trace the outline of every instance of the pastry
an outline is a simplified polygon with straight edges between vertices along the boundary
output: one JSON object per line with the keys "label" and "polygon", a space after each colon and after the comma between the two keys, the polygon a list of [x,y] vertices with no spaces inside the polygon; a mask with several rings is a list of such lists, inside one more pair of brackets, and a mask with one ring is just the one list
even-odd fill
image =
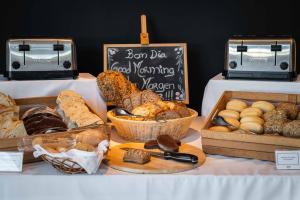
{"label": "pastry", "polygon": [[223,110],[219,112],[218,115],[219,116],[224,117],[222,118],[227,117],[234,118],[238,120],[240,117],[240,116],[239,112],[231,110]]}
{"label": "pastry", "polygon": [[267,121],[274,121],[279,120],[286,119],[288,118],[288,114],[286,110],[273,110],[266,112],[263,116],[264,120]]}
{"label": "pastry", "polygon": [[69,90],[64,90],[59,94],[57,99],[56,101],[58,105],[56,110],[66,124],[67,124],[68,128],[74,128],[86,126],[93,124],[102,124],[104,123],[102,119],[95,114],[91,112],[80,95],[73,91]]}
{"label": "pastry", "polygon": [[209,128],[210,131],[223,132],[230,132],[230,129],[224,126],[213,126]]}
{"label": "pastry", "polygon": [[131,162],[141,164],[145,164],[149,162],[151,158],[151,156],[149,152],[139,149],[129,149],[129,150],[125,152],[123,159],[124,162]]}
{"label": "pastry", "polygon": [[278,119],[274,120],[269,120],[264,123],[264,133],[267,134],[277,134],[282,135],[283,133],[283,129],[284,125],[289,121],[286,119]]}
{"label": "pastry", "polygon": [[263,126],[261,124],[253,122],[244,122],[246,123],[241,123],[240,128],[240,129],[253,132],[257,134],[263,134]]}
{"label": "pastry", "polygon": [[272,103],[265,101],[257,101],[253,103],[251,107],[259,108],[260,109],[265,113],[275,109],[275,107]]}
{"label": "pastry", "polygon": [[296,120],[289,122],[284,125],[283,130],[283,136],[290,137],[295,137],[299,138],[300,136],[300,120]]}
{"label": "pastry", "polygon": [[159,135],[157,138],[157,142],[160,149],[164,151],[177,152],[179,149],[179,147],[177,143],[171,136],[167,135]]}
{"label": "pastry", "polygon": [[262,110],[258,109],[260,108],[252,107],[248,107],[250,108],[246,108],[243,110],[242,111],[240,114],[241,119],[242,118],[248,116],[255,116],[259,117],[263,114]]}
{"label": "pastry", "polygon": [[240,121],[242,123],[249,122],[253,122],[258,123],[262,125],[264,124],[264,120],[262,118],[255,116],[245,116],[247,117],[243,117]]}
{"label": "pastry", "polygon": [[298,112],[298,106],[296,104],[284,102],[281,102],[281,104],[280,102],[276,108],[276,110],[283,110],[287,111],[288,117],[289,119],[293,120],[297,118]]}
{"label": "pastry", "polygon": [[234,99],[232,101],[231,99],[228,103],[227,101],[226,108],[226,110],[231,110],[235,111],[240,112],[247,107],[247,106],[246,102],[242,101],[243,100]]}

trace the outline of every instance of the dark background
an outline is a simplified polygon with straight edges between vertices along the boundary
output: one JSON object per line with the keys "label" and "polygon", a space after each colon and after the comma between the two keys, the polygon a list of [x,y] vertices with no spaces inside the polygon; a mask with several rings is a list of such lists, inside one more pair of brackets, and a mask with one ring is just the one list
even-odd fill
{"label": "dark background", "polygon": [[80,72],[89,72],[95,75],[102,71],[103,59],[102,44],[107,43],[139,43],[140,23],[140,14],[146,13],[148,20],[148,31],[150,35],[150,43],[168,43],[184,42],[188,43],[188,66],[189,74],[190,106],[200,111],[203,93],[206,84],[210,78],[221,72],[223,68],[225,43],[231,35],[292,35],[298,42],[300,37],[299,28],[300,24],[296,20],[298,10],[296,6],[296,0],[268,1],[258,0],[234,0],[230,1],[202,0],[197,1],[185,0],[178,1],[172,0],[165,1],[161,0],[87,0],[74,1],[68,0],[25,0],[21,1],[9,0],[2,0],[0,4],[0,64],[2,72],[5,66],[5,41],[12,37],[28,37],[35,36],[68,37],[74,38],[77,46],[78,64]]}

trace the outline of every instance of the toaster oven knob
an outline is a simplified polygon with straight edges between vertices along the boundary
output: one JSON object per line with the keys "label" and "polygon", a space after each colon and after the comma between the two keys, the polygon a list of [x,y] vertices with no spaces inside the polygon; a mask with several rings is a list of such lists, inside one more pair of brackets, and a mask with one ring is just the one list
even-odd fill
{"label": "toaster oven knob", "polygon": [[71,62],[69,61],[64,61],[63,66],[65,67],[63,68],[69,69],[71,66]]}
{"label": "toaster oven knob", "polygon": [[20,63],[16,61],[12,63],[12,67],[15,69],[19,69],[20,67]]}
{"label": "toaster oven knob", "polygon": [[231,69],[235,69],[237,67],[237,63],[235,61],[231,61],[229,64],[229,66]]}
{"label": "toaster oven knob", "polygon": [[280,64],[280,68],[283,70],[286,70],[288,67],[288,63],[287,62],[283,62]]}

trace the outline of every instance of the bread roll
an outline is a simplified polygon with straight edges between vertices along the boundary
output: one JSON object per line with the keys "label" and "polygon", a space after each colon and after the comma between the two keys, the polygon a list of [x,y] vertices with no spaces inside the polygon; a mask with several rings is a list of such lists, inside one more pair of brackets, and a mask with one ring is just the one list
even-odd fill
{"label": "bread roll", "polygon": [[230,129],[224,126],[213,126],[209,128],[210,131],[223,132],[230,132]]}
{"label": "bread roll", "polygon": [[257,108],[261,109],[264,113],[271,111],[275,109],[275,107],[272,103],[265,101],[257,101],[253,103],[251,107]]}
{"label": "bread roll", "polygon": [[276,108],[276,110],[283,110],[287,111],[288,117],[288,118],[292,120],[296,119],[298,114],[298,110],[299,110],[297,105],[293,103],[283,102],[281,102]]}
{"label": "bread roll", "polygon": [[230,100],[226,105],[226,110],[231,110],[235,111],[240,112],[247,107],[247,106],[246,102],[245,102],[241,100],[233,99],[234,100]]}
{"label": "bread roll", "polygon": [[262,110],[261,110],[258,108],[252,107],[248,107],[250,108],[246,108],[240,113],[240,117],[242,118],[248,116],[255,116],[259,117],[262,116],[263,113]]}
{"label": "bread roll", "polygon": [[262,125],[264,124],[264,120],[262,118],[255,116],[247,116],[242,118],[241,118],[240,122],[243,123],[250,122],[254,122]]}
{"label": "bread roll", "polygon": [[219,112],[218,115],[219,116],[224,117],[222,118],[227,117],[234,118],[238,120],[240,117],[240,116],[239,112],[231,110],[223,110]]}
{"label": "bread roll", "polygon": [[237,119],[228,117],[225,117],[224,120],[229,124],[234,127],[230,127],[231,129],[235,129],[239,128],[240,124],[240,123]]}
{"label": "bread roll", "polygon": [[263,134],[263,126],[261,124],[253,122],[248,122],[244,123],[241,123],[240,128],[244,130],[253,132],[259,134]]}

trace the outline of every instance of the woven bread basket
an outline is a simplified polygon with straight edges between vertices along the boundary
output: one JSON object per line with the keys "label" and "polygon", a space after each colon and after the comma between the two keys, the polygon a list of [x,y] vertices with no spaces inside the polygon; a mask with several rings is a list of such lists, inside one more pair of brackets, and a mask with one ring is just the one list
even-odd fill
{"label": "woven bread basket", "polygon": [[114,115],[113,111],[108,111],[107,116],[115,127],[119,136],[129,141],[133,141],[144,142],[156,139],[158,135],[164,135],[166,134],[171,136],[175,139],[180,139],[186,136],[188,130],[190,126],[193,121],[198,115],[198,114],[195,110],[189,109],[192,116],[175,119],[166,120],[161,122],[159,121],[138,121],[127,119],[119,118]]}

